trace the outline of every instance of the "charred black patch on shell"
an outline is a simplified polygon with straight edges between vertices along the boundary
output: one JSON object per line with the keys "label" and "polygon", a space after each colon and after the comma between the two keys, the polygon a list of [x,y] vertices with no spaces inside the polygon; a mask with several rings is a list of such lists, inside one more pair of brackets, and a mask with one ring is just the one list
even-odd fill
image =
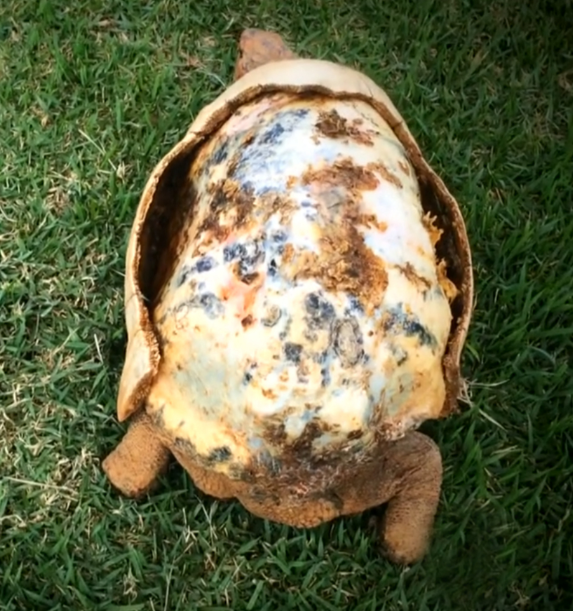
{"label": "charred black patch on shell", "polygon": [[216,262],[215,259],[209,256],[205,256],[197,260],[193,266],[193,270],[199,272],[197,273],[202,273],[210,270],[216,266]]}
{"label": "charred black patch on shell", "polygon": [[363,340],[358,322],[354,317],[337,320],[333,327],[332,338],[332,343],[334,351],[345,367],[352,367],[358,363],[364,355]]}
{"label": "charred black patch on shell", "polygon": [[[249,182],[252,176],[259,176],[256,184],[251,183],[255,195],[259,196],[276,188],[277,177],[284,175],[284,167],[288,160],[281,154],[277,156],[276,147],[286,133],[291,132],[295,124],[307,115],[309,111],[305,109],[295,109],[276,113],[264,127],[259,129],[256,138],[251,139],[249,135],[244,133],[239,136],[245,145],[240,147],[240,151],[230,166],[232,177],[244,186]],[[269,180],[265,181],[262,176],[268,175]],[[270,168],[273,172],[269,173]]]}
{"label": "charred black patch on shell", "polygon": [[308,109],[300,108],[301,109],[287,110],[276,113],[271,122],[268,128],[261,133],[256,140],[256,142],[265,145],[272,145],[276,144],[280,141],[283,134],[290,132],[298,122],[310,114]]}
{"label": "charred black patch on shell", "polygon": [[[313,361],[321,365],[321,371],[320,369],[321,379],[321,386],[326,387],[330,382],[331,378],[330,369],[326,363],[329,355],[329,351],[328,349],[321,352],[313,354],[312,357]],[[315,409],[317,413],[323,406],[319,406]]]}
{"label": "charred black patch on shell", "polygon": [[301,358],[303,349],[303,345],[291,342],[285,342],[283,349],[285,357],[287,360],[296,364],[300,363]]}
{"label": "charred black patch on shell", "polygon": [[318,292],[314,292],[308,294],[305,298],[304,304],[307,315],[305,319],[310,329],[323,329],[328,328],[335,317],[335,310],[332,304],[326,299],[322,293]]}
{"label": "charred black patch on shell", "polygon": [[193,269],[189,266],[185,266],[182,270],[176,282],[176,287],[178,288],[188,281],[190,277],[191,277],[193,273]]}
{"label": "charred black patch on shell", "polygon": [[277,275],[278,271],[278,267],[276,261],[274,258],[269,261],[268,270],[268,274],[270,277],[274,277]]}
{"label": "charred black patch on shell", "polygon": [[176,312],[186,307],[201,308],[206,313],[209,318],[214,319],[222,315],[224,311],[224,307],[219,298],[212,292],[197,294],[190,300],[182,303],[176,308]]}
{"label": "charred black patch on shell", "polygon": [[215,150],[211,157],[209,161],[209,166],[217,165],[223,162],[228,158],[229,152],[229,140],[224,140]]}
{"label": "charred black patch on shell", "polygon": [[231,244],[224,247],[223,252],[223,257],[225,262],[228,263],[232,261],[240,258],[245,252],[245,248],[243,244],[235,242]]}
{"label": "charred black patch on shell", "polygon": [[280,141],[281,137],[285,132],[285,128],[281,124],[281,123],[277,121],[269,127],[270,128],[262,132],[260,136],[257,139],[258,142],[263,145],[276,144]]}
{"label": "charred black patch on shell", "polygon": [[[246,278],[255,273],[256,267],[264,258],[264,251],[259,240],[255,240],[244,243],[236,242],[224,247],[223,254],[224,261],[227,263],[234,261],[238,261],[238,266],[237,275]],[[243,280],[248,284],[254,280],[254,277],[249,280]]]}
{"label": "charred black patch on shell", "polygon": [[270,234],[269,239],[275,244],[282,244],[286,243],[288,238],[288,234],[283,229],[279,229]]}
{"label": "charred black patch on shell", "polygon": [[243,382],[245,385],[249,385],[253,378],[253,372],[257,367],[257,363],[255,362],[250,362],[247,368],[244,373],[243,378]]}
{"label": "charred black patch on shell", "polygon": [[326,387],[330,384],[331,378],[330,371],[329,367],[325,366],[321,368],[321,385],[322,387]]}
{"label": "charred black patch on shell", "polygon": [[232,451],[228,446],[224,445],[215,448],[206,455],[198,453],[196,446],[188,439],[180,436],[175,436],[173,440],[172,448],[175,452],[185,456],[185,458],[196,463],[199,466],[205,469],[211,469],[219,464],[226,464],[229,475],[232,479],[241,480],[249,483],[254,481],[254,474],[252,470],[245,466],[233,461]]}
{"label": "charred black patch on shell", "polygon": [[177,289],[191,279],[195,274],[209,271],[217,265],[215,259],[209,256],[205,256],[198,259],[192,266],[185,265],[179,275],[176,282]]}
{"label": "charred black patch on shell", "polygon": [[279,339],[282,341],[286,339],[290,332],[290,331],[292,324],[292,317],[289,316],[284,322],[282,331],[279,334]]}
{"label": "charred black patch on shell", "polygon": [[254,240],[246,243],[244,252],[240,258],[240,263],[243,273],[251,273],[256,265],[264,258],[264,251],[259,240]]}
{"label": "charred black patch on shell", "polygon": [[209,454],[207,458],[207,463],[209,464],[226,462],[230,460],[232,456],[232,452],[228,446],[222,446],[212,450]]}
{"label": "charred black patch on shell", "polygon": [[[265,241],[265,249],[271,256],[276,254],[281,255],[285,252],[285,246],[288,241],[288,235],[284,230],[280,229],[270,233]],[[269,274],[273,276],[277,274],[277,264],[276,260],[273,256],[268,263]]]}
{"label": "charred black patch on shell", "polygon": [[421,345],[433,348],[437,348],[437,340],[420,322],[414,315],[407,313],[404,309],[403,304],[400,303],[395,307],[388,310],[383,314],[382,325],[385,332],[390,333],[394,332],[398,334],[403,333],[411,337],[417,337]]}
{"label": "charred black patch on shell", "polygon": [[295,122],[300,120],[308,116],[309,110],[305,108],[301,108],[297,109],[291,110],[283,112],[283,120],[290,120]]}
{"label": "charred black patch on shell", "polygon": [[364,310],[358,299],[352,295],[348,295],[348,306],[345,311],[346,315],[363,314]]}

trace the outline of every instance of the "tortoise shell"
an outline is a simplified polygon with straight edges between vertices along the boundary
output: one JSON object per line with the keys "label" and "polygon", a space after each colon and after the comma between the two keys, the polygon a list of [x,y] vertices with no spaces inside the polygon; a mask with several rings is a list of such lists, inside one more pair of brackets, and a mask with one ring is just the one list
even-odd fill
{"label": "tortoise shell", "polygon": [[170,442],[202,465],[236,479],[257,467],[271,473],[287,461],[294,467],[306,458],[362,460],[383,440],[395,439],[428,418],[441,418],[455,410],[460,385],[459,362],[470,319],[473,294],[470,251],[460,209],[440,178],[431,170],[406,125],[386,94],[363,73],[323,60],[293,59],[261,66],[242,77],[199,114],[182,140],[157,164],[143,192],[132,229],[126,261],[125,297],[128,344],[117,404],[120,422],[144,407]]}

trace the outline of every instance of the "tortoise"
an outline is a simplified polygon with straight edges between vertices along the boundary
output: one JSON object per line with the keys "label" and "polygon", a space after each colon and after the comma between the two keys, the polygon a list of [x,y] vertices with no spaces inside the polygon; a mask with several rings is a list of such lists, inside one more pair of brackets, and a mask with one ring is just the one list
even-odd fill
{"label": "tortoise", "polygon": [[156,164],[141,195],[126,253],[125,312],[128,340],[117,400],[117,417],[130,425],[121,442],[102,463],[113,486],[129,498],[150,492],[173,455],[203,493],[221,499],[237,499],[251,514],[301,529],[384,506],[378,525],[380,549],[394,563],[412,564],[427,554],[442,485],[442,458],[436,443],[418,430],[422,422],[456,413],[463,386],[459,365],[472,313],[473,286],[470,248],[460,207],[437,174],[429,166],[405,122],[385,92],[363,73],[341,64],[296,56],[276,32],[248,29],[240,37],[234,82],[199,113],[181,140]]}

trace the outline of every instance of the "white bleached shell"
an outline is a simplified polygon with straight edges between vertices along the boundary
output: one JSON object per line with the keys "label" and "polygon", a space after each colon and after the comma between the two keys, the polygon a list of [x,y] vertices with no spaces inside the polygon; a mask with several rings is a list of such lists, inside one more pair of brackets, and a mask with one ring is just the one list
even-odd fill
{"label": "white bleached shell", "polygon": [[[459,372],[459,357],[469,323],[472,289],[469,250],[459,208],[439,178],[430,170],[396,109],[381,89],[360,73],[329,62],[296,59],[263,66],[242,77],[200,113],[182,141],[157,165],[145,188],[132,231],[126,262],[126,317],[129,339],[118,399],[118,414],[121,421],[143,405],[174,446],[198,463],[237,479],[256,464],[274,472],[283,462],[311,464],[314,457],[338,461],[342,455],[365,460],[382,439],[395,439],[427,418],[440,417],[455,398]],[[454,242],[455,269],[463,297],[454,320],[449,302],[457,293],[434,252],[439,233],[422,208],[420,174],[446,207]]]}
{"label": "white bleached shell", "polygon": [[[450,305],[440,285],[430,232],[425,224],[416,177],[403,148],[386,122],[364,102],[278,93],[241,107],[207,142],[189,172],[197,193],[193,210],[179,236],[179,246],[172,271],[154,310],[154,320],[164,348],[159,378],[149,397],[149,412],[161,410],[164,429],[174,437],[188,440],[200,455],[209,456],[216,451],[243,463],[253,455],[280,457],[282,444],[296,442],[310,422],[321,430],[311,444],[317,453],[339,445],[362,447],[372,444],[379,425],[393,422],[394,435],[441,411],[445,395],[442,362],[451,323]],[[277,443],[269,430],[283,430],[285,439]]]}

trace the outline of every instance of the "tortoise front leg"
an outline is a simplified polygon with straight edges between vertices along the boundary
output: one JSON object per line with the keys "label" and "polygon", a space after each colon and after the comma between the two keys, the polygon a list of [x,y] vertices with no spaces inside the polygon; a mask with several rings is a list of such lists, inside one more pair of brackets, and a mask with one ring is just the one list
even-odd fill
{"label": "tortoise front leg", "polygon": [[131,497],[139,497],[152,489],[159,475],[167,468],[171,453],[161,442],[154,426],[146,412],[142,410],[130,418],[127,432],[119,444],[105,459],[102,464],[103,469],[113,486],[126,496]]}
{"label": "tortoise front leg", "polygon": [[234,79],[238,79],[248,72],[264,64],[285,59],[293,59],[297,57],[288,47],[284,42],[281,36],[276,33],[268,31],[256,29],[245,29],[242,34],[239,43],[239,56],[237,60],[235,68]]}

